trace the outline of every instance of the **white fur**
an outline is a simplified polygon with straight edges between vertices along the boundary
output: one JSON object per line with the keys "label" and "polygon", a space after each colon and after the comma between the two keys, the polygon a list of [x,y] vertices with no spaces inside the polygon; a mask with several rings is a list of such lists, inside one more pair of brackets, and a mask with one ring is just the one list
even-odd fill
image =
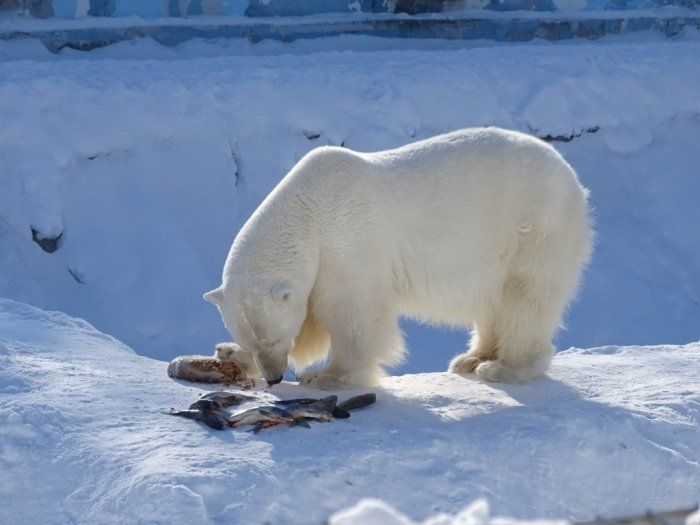
{"label": "white fur", "polygon": [[551,146],[526,134],[493,128],[464,129],[388,151],[366,154],[335,147],[320,147],[304,157],[261,204],[236,237],[224,268],[222,286],[204,296],[219,306],[226,327],[241,346],[253,354],[265,379],[274,381],[285,372],[288,357],[296,367],[304,367],[323,358],[333,347],[327,368],[303,374],[300,383],[328,389],[376,385],[384,366],[401,362],[405,350],[396,318],[402,314],[432,322],[473,328],[470,350],[451,361],[450,372],[477,374],[482,379],[494,381],[523,381],[543,376],[553,355],[552,337],[573,294],[590,251],[591,235],[587,210],[587,193],[566,161]]}

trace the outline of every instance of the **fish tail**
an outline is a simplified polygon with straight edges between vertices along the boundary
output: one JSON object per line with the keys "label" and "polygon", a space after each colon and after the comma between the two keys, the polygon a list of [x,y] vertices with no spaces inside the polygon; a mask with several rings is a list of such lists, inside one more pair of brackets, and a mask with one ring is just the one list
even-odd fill
{"label": "fish tail", "polygon": [[353,410],[366,407],[376,402],[376,393],[367,393],[356,396],[350,398],[338,404],[336,408],[341,409],[345,411]]}

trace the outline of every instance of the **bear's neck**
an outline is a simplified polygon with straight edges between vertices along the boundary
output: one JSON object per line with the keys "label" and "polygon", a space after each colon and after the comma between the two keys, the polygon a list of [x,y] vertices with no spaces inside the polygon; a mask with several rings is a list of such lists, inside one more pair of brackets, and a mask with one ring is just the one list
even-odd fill
{"label": "bear's neck", "polygon": [[245,224],[236,238],[229,261],[236,266],[237,273],[251,273],[258,276],[262,272],[279,276],[296,275],[306,278],[315,273],[318,266],[319,251],[317,219],[311,204],[304,201],[291,185],[281,185],[270,194]]}

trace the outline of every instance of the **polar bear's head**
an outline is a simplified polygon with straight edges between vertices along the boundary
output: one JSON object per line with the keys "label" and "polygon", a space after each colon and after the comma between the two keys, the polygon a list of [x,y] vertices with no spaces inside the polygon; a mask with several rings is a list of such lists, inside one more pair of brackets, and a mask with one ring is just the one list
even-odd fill
{"label": "polar bear's head", "polygon": [[240,283],[231,289],[224,285],[203,295],[204,299],[216,305],[220,312],[224,325],[237,343],[245,350],[252,354],[262,375],[269,384],[273,385],[280,382],[287,368],[289,355],[294,343],[295,337],[299,334],[306,315],[307,295],[297,293],[293,286],[286,282],[248,282],[244,284]]}

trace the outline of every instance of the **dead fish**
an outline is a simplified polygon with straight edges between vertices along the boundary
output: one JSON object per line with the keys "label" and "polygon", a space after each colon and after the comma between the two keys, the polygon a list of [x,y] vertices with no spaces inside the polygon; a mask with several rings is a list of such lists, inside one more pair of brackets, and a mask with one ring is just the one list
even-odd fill
{"label": "dead fish", "polygon": [[337,396],[332,395],[320,399],[308,398],[304,398],[285,400],[281,400],[275,401],[275,404],[283,406],[287,410],[293,409],[297,410],[306,407],[313,407],[316,409],[326,410],[327,412],[332,414],[337,406]]}
{"label": "dead fish", "polygon": [[350,416],[346,409],[342,408],[337,405],[337,396],[332,395],[322,399],[306,398],[302,398],[296,399],[275,401],[276,404],[288,407],[299,407],[311,405],[317,407],[324,407],[328,412],[332,414],[333,418],[342,419],[349,418]]}
{"label": "dead fish", "polygon": [[211,392],[202,396],[195,402],[191,404],[189,408],[192,410],[196,410],[196,409],[208,411],[225,409],[232,406],[239,405],[245,402],[255,399],[255,397],[242,394],[237,392],[219,391]]}
{"label": "dead fish", "polygon": [[172,409],[166,414],[177,415],[200,421],[214,429],[221,430],[227,426],[234,427],[253,425],[253,432],[257,433],[264,428],[284,424],[309,428],[309,421],[327,422],[334,419],[351,417],[348,411],[365,407],[376,402],[376,395],[371,393],[354,396],[340,403],[334,394],[321,399],[305,398],[272,401],[273,405],[262,405],[230,415],[225,412],[226,408],[258,399],[254,397],[234,392],[221,391],[208,393],[192,404],[189,410],[180,411]]}
{"label": "dead fish", "polygon": [[[315,420],[324,422],[329,421],[335,418],[337,400],[337,396],[331,396],[318,400],[299,399],[295,400],[283,400],[277,403],[284,406],[284,410],[290,414],[296,422]],[[338,414],[342,417],[349,417],[349,413],[348,415]]]}
{"label": "dead fish", "polygon": [[236,427],[246,425],[254,425],[254,432],[258,432],[264,428],[271,426],[282,424],[294,423],[294,417],[287,411],[275,406],[262,406],[254,408],[232,415],[227,418],[227,424],[232,427]]}
{"label": "dead fish", "polygon": [[308,428],[308,421],[317,421],[326,422],[332,420],[337,401],[337,396],[329,396],[322,399],[315,399],[307,398],[275,401],[275,406],[262,406],[250,409],[228,417],[228,425],[235,427],[246,425],[254,425],[253,432],[257,433],[262,429],[282,424],[289,424],[295,426],[303,426]]}
{"label": "dead fish", "polygon": [[227,416],[216,411],[196,409],[184,410],[178,410],[172,408],[168,411],[163,413],[173,415],[184,417],[198,421],[199,421],[216,430],[223,430],[228,424]]}
{"label": "dead fish", "polygon": [[367,393],[349,398],[342,402],[337,404],[337,409],[345,411],[355,410],[361,408],[368,406],[376,402],[376,393]]}

